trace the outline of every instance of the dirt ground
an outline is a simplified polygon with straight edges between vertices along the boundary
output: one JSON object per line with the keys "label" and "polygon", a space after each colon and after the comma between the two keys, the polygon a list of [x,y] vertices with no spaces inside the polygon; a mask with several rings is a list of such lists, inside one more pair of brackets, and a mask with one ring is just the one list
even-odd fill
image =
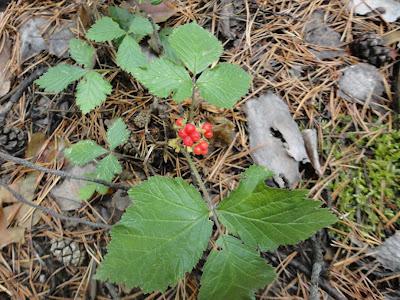
{"label": "dirt ground", "polygon": [[[316,129],[321,175],[309,164],[300,165],[301,180],[296,187],[310,189],[310,197],[331,208],[339,218],[339,222],[330,228],[320,231],[316,237],[322,256],[322,271],[319,279],[321,299],[400,299],[400,273],[387,268],[371,253],[399,229],[400,166],[393,157],[400,157],[398,145],[382,164],[394,164],[395,170],[389,170],[393,182],[390,195],[385,195],[384,179],[379,179],[382,189],[364,199],[353,195],[363,193],[361,182],[369,189],[375,189],[373,174],[369,174],[366,162],[378,160],[376,152],[389,142],[383,138],[391,136],[399,146],[397,78],[399,70],[395,59],[376,69],[382,76],[382,94],[377,107],[370,103],[353,103],[339,93],[339,82],[345,68],[362,61],[349,52],[349,43],[363,33],[372,32],[382,36],[400,29],[399,21],[388,22],[376,11],[366,15],[357,15],[347,8],[348,1],[298,0],[232,1],[232,10],[226,10],[227,1],[173,0],[173,15],[158,25],[171,27],[194,21],[215,34],[224,44],[223,60],[241,65],[254,78],[249,92],[232,110],[225,110],[203,103],[197,118],[211,120],[221,125],[220,138],[205,158],[196,160],[216,203],[237,185],[240,172],[252,163],[244,103],[248,100],[271,91],[283,99],[300,129]],[[21,42],[25,39],[20,28],[35,16],[50,19],[49,28],[55,27],[67,20],[73,20],[72,35],[83,37],[86,29],[101,15],[106,14],[108,5],[120,5],[121,1],[24,1],[12,1],[6,6],[0,19],[1,47],[11,42],[10,55],[1,66],[10,70],[10,90],[0,100],[3,109],[15,93],[20,92],[7,114],[5,124],[22,129],[28,137],[27,145],[19,156],[39,165],[68,172],[70,167],[60,152],[68,145],[87,137],[103,144],[108,120],[121,116],[133,132],[129,147],[120,149],[125,172],[115,181],[134,185],[154,174],[181,177],[192,181],[189,168],[183,156],[167,146],[166,141],[175,135],[169,128],[173,121],[189,104],[178,105],[171,101],[153,98],[139,83],[116,67],[114,49],[108,44],[97,45],[98,66],[113,84],[113,93],[101,107],[83,116],[74,104],[74,85],[58,95],[45,93],[28,79],[36,71],[70,59],[49,53],[49,49],[42,49],[22,60]],[[97,266],[105,255],[110,238],[108,230],[64,220],[15,202],[3,200],[0,204],[0,218],[6,218],[7,234],[17,234],[21,227],[24,242],[8,243],[0,251],[0,299],[197,299],[202,262],[175,287],[164,293],[144,294],[138,289],[129,290],[121,286],[100,282],[93,279]],[[13,161],[1,160],[0,178],[15,187],[31,201],[68,217],[79,217],[92,222],[115,224],[125,209],[126,195],[111,192],[104,196],[98,195],[68,211],[54,198],[53,189],[64,180],[56,175],[41,173]],[[310,278],[316,261],[315,241],[308,240],[295,246],[281,247],[274,252],[262,254],[277,270],[278,278],[270,285],[257,293],[257,299],[309,299]],[[332,57],[320,59],[318,52],[330,50],[307,40],[308,26],[317,12],[323,17],[318,31],[324,24],[338,34],[339,42]],[[78,245],[82,258],[77,265],[60,262],[51,250],[52,242],[61,238]],[[396,43],[391,43],[392,53],[397,53]],[[29,82],[22,90],[21,82]]]}

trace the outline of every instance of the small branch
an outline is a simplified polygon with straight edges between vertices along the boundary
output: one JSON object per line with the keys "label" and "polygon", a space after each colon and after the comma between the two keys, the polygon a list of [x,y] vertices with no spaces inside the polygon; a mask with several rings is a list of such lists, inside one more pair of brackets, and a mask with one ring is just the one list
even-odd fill
{"label": "small branch", "polygon": [[323,259],[321,245],[319,239],[319,233],[317,232],[311,239],[313,251],[314,261],[312,269],[311,277],[310,296],[309,295],[310,300],[320,300],[319,289],[320,276],[321,272],[323,263]]}
{"label": "small branch", "polygon": [[84,220],[85,219],[74,217],[68,217],[58,213],[51,209],[33,203],[24,198],[23,196],[5,184],[1,182],[0,181],[0,186],[4,187],[8,192],[12,194],[15,199],[24,204],[44,212],[55,218],[76,223],[77,224],[82,224],[97,228],[111,229],[113,227],[110,225],[106,224],[96,223]]}
{"label": "small branch", "polygon": [[67,178],[77,180],[81,180],[101,184],[107,186],[111,188],[125,190],[123,191],[128,191],[130,187],[120,184],[107,182],[107,181],[80,176],[73,175],[63,171],[50,169],[32,163],[24,159],[18,158],[1,151],[0,152],[0,159],[5,159],[3,160],[11,161],[16,163],[38,171],[58,176],[63,178]]}
{"label": "small branch", "polygon": [[209,209],[212,213],[211,216],[215,224],[220,235],[224,235],[223,234],[222,228],[217,217],[217,213],[210,196],[200,175],[197,168],[194,163],[190,155],[187,151],[184,150],[182,151],[186,159],[187,160],[192,173],[195,178],[197,182],[197,184],[202,192],[207,204]]}
{"label": "small branch", "polygon": [[14,104],[18,101],[27,87],[35,80],[47,70],[47,67],[42,67],[38,68],[34,71],[26,78],[12,91],[1,99],[2,103],[6,101],[9,97],[11,99],[3,106],[5,107],[0,107],[0,124],[3,123],[8,113],[11,109]]}

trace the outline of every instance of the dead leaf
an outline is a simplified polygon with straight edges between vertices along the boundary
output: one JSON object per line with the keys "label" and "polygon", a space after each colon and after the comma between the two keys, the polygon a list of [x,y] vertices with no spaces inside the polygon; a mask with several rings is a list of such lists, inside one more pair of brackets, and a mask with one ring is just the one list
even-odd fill
{"label": "dead leaf", "polygon": [[299,166],[299,162],[307,162],[309,161],[304,144],[303,138],[297,125],[291,116],[287,105],[277,96],[270,92],[257,98],[250,99],[246,103],[246,112],[248,121],[250,145],[254,161],[258,164],[266,167],[275,174],[274,179],[280,187],[292,187],[296,185],[300,179]]}
{"label": "dead leaf", "polygon": [[7,220],[7,216],[4,214],[3,209],[1,206],[1,199],[0,202],[0,250],[6,246],[12,243],[23,243],[24,241],[24,233],[25,229],[23,227],[19,227],[17,226],[12,228],[8,228]]}
{"label": "dead leaf", "polygon": [[361,15],[365,15],[372,12],[380,13],[383,19],[387,22],[395,22],[400,16],[400,2],[396,0],[351,0],[349,3],[349,9],[354,9],[354,13]]}
{"label": "dead leaf", "polygon": [[11,79],[12,75],[9,68],[9,64],[11,56],[11,42],[8,37],[7,37],[3,35],[3,38],[1,43],[0,60],[0,97],[3,96],[9,92],[11,84]]}
{"label": "dead leaf", "polygon": [[119,190],[114,193],[114,194],[111,201],[111,205],[117,209],[122,212],[126,210],[126,209],[132,202],[132,201],[126,192],[121,190]]}
{"label": "dead leaf", "polygon": [[28,158],[35,157],[41,149],[43,146],[46,140],[46,135],[40,132],[37,132],[32,135],[30,140],[27,146],[25,153],[25,157]]}
{"label": "dead leaf", "polygon": [[387,239],[385,241],[381,246],[377,247],[372,251],[372,255],[374,255],[378,261],[382,264],[382,266],[394,272],[400,272],[400,231],[396,231],[394,235]]}
{"label": "dead leaf", "polygon": [[[62,211],[69,211],[78,209],[82,206],[82,202],[79,197],[79,190],[88,183],[86,181],[69,179],[65,179],[64,181],[53,188],[50,193],[57,203]],[[95,170],[95,166],[92,164],[88,164],[83,167],[75,166],[66,168],[64,171],[72,175],[82,176],[84,174],[92,172]]]}
{"label": "dead leaf", "polygon": [[33,17],[21,26],[19,30],[21,43],[20,48],[21,46],[20,53],[22,62],[30,57],[38,54],[42,51],[45,50],[58,57],[64,57],[68,56],[68,48],[69,40],[75,37],[71,31],[71,27],[75,26],[75,22],[70,20],[59,20],[56,26],[49,18],[39,17]]}
{"label": "dead leaf", "polygon": [[171,0],[167,0],[162,2],[162,3],[157,5],[153,5],[148,1],[139,4],[138,1],[132,0],[131,0],[126,3],[132,6],[136,6],[141,10],[143,11],[152,18],[155,23],[159,23],[164,22],[177,13],[178,10],[176,6],[175,1]]}
{"label": "dead leaf", "polygon": [[351,102],[362,104],[369,103],[374,109],[382,109],[382,98],[380,97],[384,91],[384,78],[377,68],[367,63],[361,63],[347,67],[343,70],[343,74],[340,79],[338,84],[339,86],[339,96]]}
{"label": "dead leaf", "polygon": [[305,25],[304,32],[304,38],[307,43],[313,44],[318,46],[332,48],[337,48],[333,50],[311,49],[311,51],[320,59],[330,59],[338,57],[344,54],[343,50],[338,48],[341,43],[340,38],[340,34],[335,31],[324,23],[324,15],[322,11],[317,11],[313,13],[310,21]]}
{"label": "dead leaf", "polygon": [[306,150],[311,163],[316,172],[319,176],[322,176],[322,172],[318,153],[318,146],[317,133],[315,129],[305,129],[307,130],[303,130],[302,134]]}
{"label": "dead leaf", "polygon": [[221,3],[221,14],[218,22],[219,30],[221,31],[222,35],[226,37],[228,39],[234,39],[236,35],[235,34],[232,30],[232,23],[234,22],[235,14],[233,4],[233,2],[229,0],[222,0]]}

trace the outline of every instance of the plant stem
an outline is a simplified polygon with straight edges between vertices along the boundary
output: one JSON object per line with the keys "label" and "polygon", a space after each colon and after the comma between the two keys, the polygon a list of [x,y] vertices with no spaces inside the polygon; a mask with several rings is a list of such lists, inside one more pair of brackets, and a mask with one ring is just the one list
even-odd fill
{"label": "plant stem", "polygon": [[7,161],[11,161],[16,163],[38,171],[66,178],[85,181],[92,182],[104,185],[112,188],[119,189],[126,191],[128,191],[130,187],[120,184],[112,183],[102,180],[89,178],[87,177],[73,175],[63,171],[50,169],[32,163],[24,159],[18,158],[1,151],[0,152],[0,159],[3,159]]}
{"label": "plant stem", "polygon": [[213,204],[210,196],[200,175],[198,170],[189,153],[185,150],[182,151],[188,163],[193,175],[195,178],[197,182],[197,184],[202,192],[205,199],[208,207],[211,213],[211,216],[215,224],[220,235],[223,235],[222,227],[221,226],[218,219],[216,210]]}
{"label": "plant stem", "polygon": [[192,78],[192,84],[193,88],[192,93],[192,100],[190,108],[188,117],[188,121],[191,122],[194,114],[194,111],[197,105],[197,100],[195,96],[196,86],[196,80],[194,75]]}
{"label": "plant stem", "polygon": [[42,211],[48,214],[53,217],[63,220],[73,222],[77,224],[82,224],[97,228],[111,229],[113,227],[110,225],[106,224],[96,223],[84,220],[85,219],[74,217],[68,217],[58,213],[55,211],[49,208],[38,205],[31,202],[26,199],[20,194],[14,190],[12,189],[7,185],[1,182],[0,181],[0,186],[1,186],[5,189],[11,194],[12,194],[15,199],[24,204],[34,208]]}

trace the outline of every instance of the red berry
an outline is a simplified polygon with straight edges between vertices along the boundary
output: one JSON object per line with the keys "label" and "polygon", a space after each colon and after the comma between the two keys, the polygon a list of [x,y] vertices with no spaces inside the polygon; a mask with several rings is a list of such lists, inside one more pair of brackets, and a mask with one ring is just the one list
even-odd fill
{"label": "red berry", "polygon": [[208,148],[209,146],[207,142],[202,140],[203,141],[200,141],[198,145],[202,151],[208,150]]}
{"label": "red berry", "polygon": [[194,132],[196,131],[196,127],[192,124],[186,124],[186,126],[184,128],[185,132],[189,135]]}
{"label": "red berry", "polygon": [[182,127],[183,125],[184,118],[181,117],[179,118],[175,121],[175,123],[178,127]]}
{"label": "red berry", "polygon": [[200,155],[204,152],[203,151],[199,145],[196,145],[193,149],[194,154],[199,155]]}
{"label": "red berry", "polygon": [[194,132],[190,134],[190,136],[194,143],[195,142],[196,142],[200,140],[201,136],[199,132],[198,131],[194,131]]}
{"label": "red berry", "polygon": [[207,132],[208,131],[212,131],[213,127],[213,125],[211,123],[207,122],[206,122],[202,125],[202,129]]}
{"label": "red berry", "polygon": [[194,143],[190,136],[186,136],[183,140],[184,145],[188,147],[191,147],[193,144]]}
{"label": "red berry", "polygon": [[211,139],[213,136],[213,132],[211,131],[207,131],[204,133],[204,137],[208,139]]}
{"label": "red berry", "polygon": [[208,151],[208,149],[204,149],[206,150],[203,150],[201,154],[203,155],[207,155]]}
{"label": "red berry", "polygon": [[184,130],[185,129],[180,129],[178,132],[178,136],[183,139],[189,136],[188,135]]}

